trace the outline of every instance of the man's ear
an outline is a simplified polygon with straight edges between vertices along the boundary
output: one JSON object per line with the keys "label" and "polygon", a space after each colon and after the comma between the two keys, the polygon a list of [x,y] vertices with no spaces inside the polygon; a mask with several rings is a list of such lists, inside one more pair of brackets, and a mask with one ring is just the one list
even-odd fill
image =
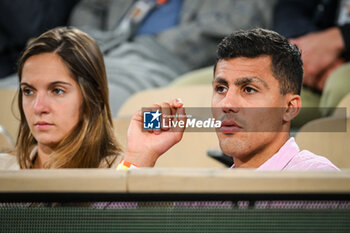
{"label": "man's ear", "polygon": [[289,122],[293,119],[299,114],[301,107],[301,99],[299,95],[289,93],[285,95],[286,99],[286,107],[283,116],[283,120],[287,122]]}

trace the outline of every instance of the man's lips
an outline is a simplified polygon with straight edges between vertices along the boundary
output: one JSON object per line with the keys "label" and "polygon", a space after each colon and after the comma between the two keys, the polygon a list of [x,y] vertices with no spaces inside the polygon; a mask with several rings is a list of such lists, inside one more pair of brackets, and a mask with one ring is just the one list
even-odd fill
{"label": "man's lips", "polygon": [[40,122],[37,122],[34,124],[37,129],[42,130],[46,130],[52,127],[54,125],[51,123],[46,122],[42,121],[38,121]]}
{"label": "man's lips", "polygon": [[242,130],[242,127],[235,121],[231,119],[227,120],[223,120],[221,125],[220,132],[227,133],[232,133],[237,132]]}

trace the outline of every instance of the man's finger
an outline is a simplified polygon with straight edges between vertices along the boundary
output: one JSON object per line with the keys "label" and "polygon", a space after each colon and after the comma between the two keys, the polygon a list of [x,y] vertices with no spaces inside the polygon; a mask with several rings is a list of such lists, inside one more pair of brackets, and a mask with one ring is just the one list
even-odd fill
{"label": "man's finger", "polygon": [[171,110],[171,106],[168,102],[164,102],[159,106],[161,106],[162,116],[161,115],[162,120],[163,121],[161,122],[166,124],[161,124],[161,129],[165,131],[169,130],[170,128],[170,122],[173,121],[173,117],[174,118]]}

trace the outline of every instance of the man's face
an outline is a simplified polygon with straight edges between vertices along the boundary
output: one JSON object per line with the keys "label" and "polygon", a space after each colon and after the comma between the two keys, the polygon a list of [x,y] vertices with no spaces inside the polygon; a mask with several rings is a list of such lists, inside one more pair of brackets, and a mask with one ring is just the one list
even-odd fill
{"label": "man's face", "polygon": [[271,58],[268,56],[262,56],[255,58],[249,58],[241,57],[219,61],[214,75],[212,105],[214,118],[222,120],[222,127],[216,131],[222,151],[226,154],[242,161],[249,160],[256,154],[261,152],[272,145],[283,128],[283,114],[282,107],[286,107],[286,101],[285,96],[281,94],[279,83],[273,75],[271,68]]}

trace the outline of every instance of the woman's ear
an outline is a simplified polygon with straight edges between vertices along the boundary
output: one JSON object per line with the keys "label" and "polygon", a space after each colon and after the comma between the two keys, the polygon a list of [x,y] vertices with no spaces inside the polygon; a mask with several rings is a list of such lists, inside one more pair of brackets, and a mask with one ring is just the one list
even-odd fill
{"label": "woman's ear", "polygon": [[286,107],[284,112],[283,119],[284,121],[289,122],[293,119],[299,114],[301,107],[301,99],[299,95],[298,95],[290,93],[286,94]]}

